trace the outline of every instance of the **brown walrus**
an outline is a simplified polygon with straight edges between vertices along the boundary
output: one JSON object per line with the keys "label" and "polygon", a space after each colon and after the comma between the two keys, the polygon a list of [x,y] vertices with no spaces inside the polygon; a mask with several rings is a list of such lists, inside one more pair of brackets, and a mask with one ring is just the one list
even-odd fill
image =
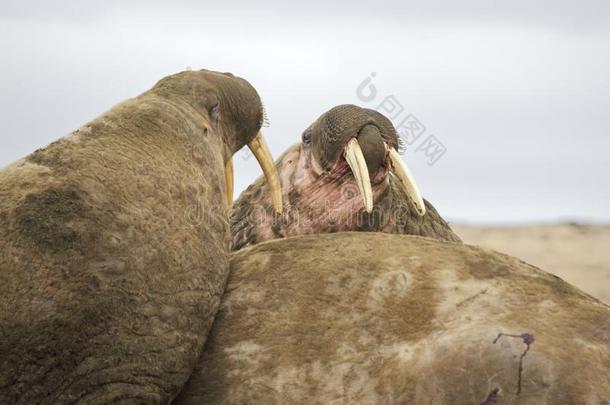
{"label": "brown walrus", "polygon": [[352,105],[340,105],[323,114],[303,132],[301,143],[292,146],[275,162],[280,178],[283,198],[285,203],[283,215],[276,215],[262,178],[258,179],[241,194],[235,203],[231,219],[234,251],[267,240],[304,234],[349,231],[370,231],[416,235],[457,242],[461,241],[430,203],[423,200],[410,172],[398,154],[399,138],[391,122],[384,116],[376,111]]}
{"label": "brown walrus", "polygon": [[472,246],[411,236],[377,233],[353,232],[292,237],[269,241],[233,253],[227,289],[198,366],[174,405],[224,404],[277,405],[283,404],[442,405],[544,404],[605,405],[610,397],[610,308],[554,276],[514,258]]}
{"label": "brown walrus", "polygon": [[[175,397],[194,367],[219,304],[227,276],[230,238],[227,201],[232,191],[231,156],[247,143],[260,161],[276,192],[278,183],[271,158],[259,132],[263,118],[263,108],[258,94],[248,82],[232,75],[206,71],[180,73],[160,80],[150,91],[117,106],[70,135],[0,171],[0,404],[105,404],[110,403],[167,404]],[[275,192],[276,207],[281,208],[281,196]]]}

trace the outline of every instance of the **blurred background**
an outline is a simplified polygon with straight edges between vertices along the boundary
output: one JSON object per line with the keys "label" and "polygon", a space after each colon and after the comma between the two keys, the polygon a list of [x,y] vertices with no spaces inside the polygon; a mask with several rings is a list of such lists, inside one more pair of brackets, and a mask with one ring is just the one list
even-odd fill
{"label": "blurred background", "polygon": [[[120,1],[52,1],[4,0],[0,3],[0,118],[2,125],[0,166],[4,166],[84,124],[118,102],[149,89],[159,78],[182,70],[206,68],[232,72],[249,80],[260,91],[271,123],[265,134],[275,156],[300,139],[300,134],[315,118],[335,104],[352,103],[379,109],[405,128],[409,143],[404,156],[425,195],[447,220],[464,225],[458,229],[467,241],[497,248],[546,267],[541,261],[555,258],[554,266],[577,267],[581,277],[589,267],[586,289],[610,301],[610,259],[604,257],[609,227],[598,225],[610,222],[609,158],[610,144],[610,3],[603,1],[425,1],[353,1],[347,4],[315,0],[293,4],[282,2]],[[236,195],[258,176],[260,170],[252,157],[243,151],[236,156]],[[567,243],[580,243],[582,255],[566,249]]]}

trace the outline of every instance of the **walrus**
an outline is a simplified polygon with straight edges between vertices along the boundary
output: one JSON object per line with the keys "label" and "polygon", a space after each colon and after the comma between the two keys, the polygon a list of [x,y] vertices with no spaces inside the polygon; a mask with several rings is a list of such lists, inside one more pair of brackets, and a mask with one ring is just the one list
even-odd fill
{"label": "walrus", "polygon": [[525,405],[554,404],[606,405],[610,396],[610,308],[555,276],[512,257],[468,245],[406,235],[379,233],[350,232],[303,236],[268,241],[233,253],[227,290],[196,371],[174,403],[178,405],[218,404],[367,404],[468,405],[519,404]]}
{"label": "walrus", "polygon": [[277,159],[276,167],[280,177],[284,208],[282,215],[277,215],[263,178],[259,178],[242,193],[234,204],[231,219],[234,251],[268,240],[306,234],[351,231],[366,231],[416,235],[457,242],[461,241],[430,203],[423,199],[411,173],[398,152],[401,148],[398,135],[390,120],[377,111],[348,104],[336,106],[323,114],[303,132],[301,142],[292,146]]}
{"label": "walrus", "polygon": [[260,130],[264,115],[259,93],[245,80],[229,74],[203,70],[178,73],[160,80],[151,90],[118,105],[76,131],[0,171],[0,404],[106,404],[110,403],[169,404],[190,375],[203,346],[227,279],[230,236],[227,210],[232,191],[232,155],[247,144],[257,156],[270,183],[276,208],[281,209],[278,177]]}

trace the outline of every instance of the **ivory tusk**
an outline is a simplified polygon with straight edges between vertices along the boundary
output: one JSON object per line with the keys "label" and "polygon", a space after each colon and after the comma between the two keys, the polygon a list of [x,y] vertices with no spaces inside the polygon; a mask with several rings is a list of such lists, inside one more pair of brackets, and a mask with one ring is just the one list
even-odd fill
{"label": "ivory tusk", "polygon": [[410,171],[396,150],[386,145],[386,147],[388,154],[389,165],[393,175],[397,178],[407,195],[412,201],[419,215],[424,216],[426,212],[426,208],[423,199],[412,175]]}
{"label": "ivory tusk", "polygon": [[233,204],[234,186],[234,170],[233,161],[231,158],[227,163],[225,167],[226,194],[229,208],[231,208]]}
{"label": "ivory tusk", "polygon": [[355,179],[364,202],[365,210],[369,213],[371,213],[373,209],[373,193],[367,166],[363,153],[356,138],[352,138],[345,148],[345,158],[348,164],[351,169]]}
{"label": "ivory tusk", "polygon": [[274,208],[277,213],[281,214],[283,209],[281,187],[279,177],[269,149],[261,132],[259,132],[253,140],[248,145],[248,146],[256,158],[263,171],[265,177],[270,190]]}

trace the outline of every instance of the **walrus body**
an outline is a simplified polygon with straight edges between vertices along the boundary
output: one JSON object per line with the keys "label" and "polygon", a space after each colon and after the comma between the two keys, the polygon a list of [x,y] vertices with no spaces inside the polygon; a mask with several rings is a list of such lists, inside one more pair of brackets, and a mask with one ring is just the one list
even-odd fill
{"label": "walrus body", "polygon": [[180,404],[344,404],[514,404],[607,404],[610,396],[610,309],[556,277],[511,257],[469,246],[409,236],[377,233],[340,233],[273,240],[233,254],[227,290],[197,370],[175,403]]}
{"label": "walrus body", "polygon": [[[257,180],[244,191],[235,202],[231,216],[231,227],[233,235],[233,249],[237,250],[268,240],[300,235],[352,231],[361,231],[416,235],[457,242],[461,241],[430,203],[405,189],[391,164],[391,156],[397,157],[396,150],[399,146],[398,136],[390,121],[378,112],[351,105],[343,105],[334,108],[324,114],[304,132],[302,142],[291,147],[275,162],[280,177],[283,199],[285,203],[283,215],[276,215],[262,178]],[[358,140],[366,166],[362,169],[370,184],[370,212],[365,209],[357,177],[349,165],[344,150],[350,140]],[[420,204],[424,205],[423,213],[413,200],[420,200]]]}
{"label": "walrus body", "polygon": [[163,79],[151,90],[134,99],[122,103],[69,136],[0,171],[0,404],[92,404],[125,403],[168,404],[192,372],[219,303],[228,271],[229,228],[225,188],[225,166],[233,154],[257,134],[262,121],[262,107],[257,93],[247,82],[232,75],[204,71],[186,72]]}

